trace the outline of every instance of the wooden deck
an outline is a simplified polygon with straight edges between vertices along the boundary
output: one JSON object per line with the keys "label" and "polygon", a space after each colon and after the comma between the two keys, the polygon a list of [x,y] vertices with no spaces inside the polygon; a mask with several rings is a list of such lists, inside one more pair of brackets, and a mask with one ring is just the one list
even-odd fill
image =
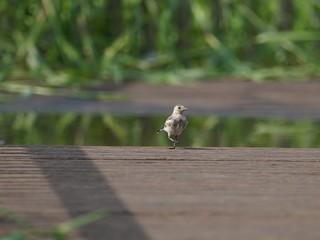
{"label": "wooden deck", "polygon": [[[179,148],[172,150],[165,148],[133,147],[44,147],[0,146],[0,205],[5,208],[24,218],[30,223],[42,228],[49,228],[61,222],[95,210],[103,209],[110,213],[105,218],[82,229],[76,233],[74,239],[127,239],[144,240],[149,239],[162,240],[211,239],[235,239],[239,240],[262,239],[305,239],[320,239],[320,150],[313,149],[201,148]],[[16,228],[14,224],[0,218],[0,234],[4,234]]]}

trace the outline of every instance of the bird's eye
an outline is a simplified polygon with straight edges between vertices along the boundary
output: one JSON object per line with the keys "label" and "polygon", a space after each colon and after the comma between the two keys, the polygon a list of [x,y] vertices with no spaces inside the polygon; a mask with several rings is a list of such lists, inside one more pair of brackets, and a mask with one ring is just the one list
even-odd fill
{"label": "bird's eye", "polygon": [[180,110],[181,108],[179,105],[178,109]]}

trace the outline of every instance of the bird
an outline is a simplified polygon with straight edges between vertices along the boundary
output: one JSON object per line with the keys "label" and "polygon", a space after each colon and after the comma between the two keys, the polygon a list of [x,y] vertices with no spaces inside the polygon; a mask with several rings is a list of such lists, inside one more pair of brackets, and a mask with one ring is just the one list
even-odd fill
{"label": "bird", "polygon": [[187,109],[187,108],[180,104],[177,104],[173,109],[172,115],[168,117],[165,122],[164,127],[158,130],[157,133],[158,134],[163,131],[167,132],[168,136],[169,139],[173,142],[173,146],[172,149],[176,148],[176,143],[180,143],[177,139],[178,137],[187,126],[188,122],[188,121],[184,113]]}

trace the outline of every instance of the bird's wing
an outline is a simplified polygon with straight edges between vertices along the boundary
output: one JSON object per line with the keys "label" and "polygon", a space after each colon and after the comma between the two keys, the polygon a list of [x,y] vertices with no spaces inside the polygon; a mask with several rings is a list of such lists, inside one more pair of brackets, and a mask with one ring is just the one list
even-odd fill
{"label": "bird's wing", "polygon": [[167,126],[172,127],[170,126],[174,125],[174,119],[172,115],[170,116],[169,116],[165,122],[165,126]]}
{"label": "bird's wing", "polygon": [[187,119],[184,117],[179,116],[179,117],[174,116],[170,116],[166,121],[165,125],[171,128],[176,129],[179,133],[180,134],[182,130],[184,130],[186,128],[187,124]]}
{"label": "bird's wing", "polygon": [[181,117],[179,121],[177,121],[176,126],[177,135],[180,135],[182,132],[186,127],[188,123],[187,119],[184,117],[182,119]]}
{"label": "bird's wing", "polygon": [[187,126],[188,124],[188,121],[185,117],[181,119],[180,122],[180,126],[183,131]]}

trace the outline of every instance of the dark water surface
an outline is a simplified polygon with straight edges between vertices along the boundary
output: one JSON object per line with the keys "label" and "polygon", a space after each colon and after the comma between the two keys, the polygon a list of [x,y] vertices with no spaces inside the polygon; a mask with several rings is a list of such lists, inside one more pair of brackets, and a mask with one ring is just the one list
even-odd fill
{"label": "dark water surface", "polygon": [[[119,116],[96,114],[38,114],[30,112],[13,114],[5,113],[0,113],[0,139],[2,144],[51,145],[72,145],[139,146],[170,146],[171,142],[167,138],[165,132],[157,135],[156,132],[163,124],[167,116],[159,116],[155,117],[145,116]],[[180,138],[180,146],[202,147],[209,146],[227,146],[238,147],[242,146],[263,147],[320,147],[320,122],[311,120],[258,119],[254,118],[247,118],[229,117],[225,118],[212,116],[205,117],[188,117],[189,121],[189,125]]]}

